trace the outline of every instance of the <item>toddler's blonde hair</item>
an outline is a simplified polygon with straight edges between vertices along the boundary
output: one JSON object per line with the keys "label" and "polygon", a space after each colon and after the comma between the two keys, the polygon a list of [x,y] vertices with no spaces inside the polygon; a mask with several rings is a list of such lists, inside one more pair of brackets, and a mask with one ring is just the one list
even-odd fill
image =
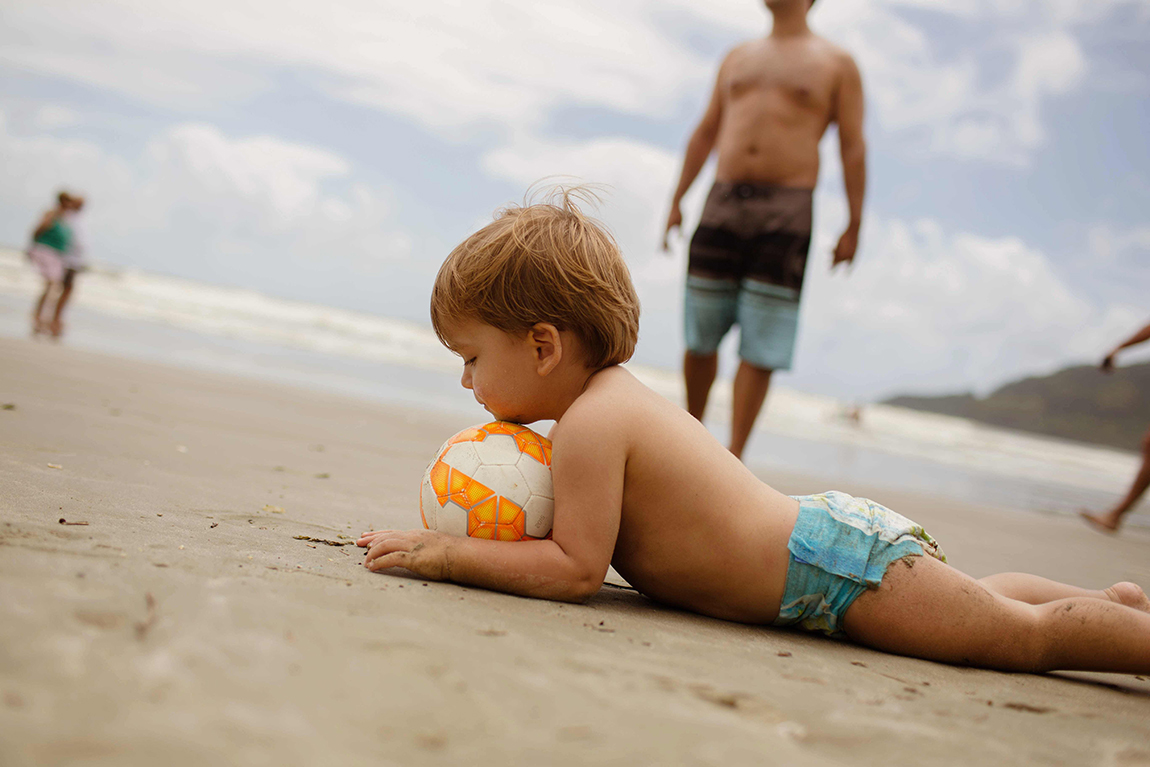
{"label": "toddler's blonde hair", "polygon": [[467,238],[449,254],[437,275],[431,295],[431,319],[438,337],[447,345],[444,331],[460,321],[477,320],[512,334],[525,332],[539,322],[551,323],[559,330],[573,332],[583,343],[589,368],[598,369],[627,361],[633,353],[637,338],[640,307],[628,270],[615,240],[601,225],[581,212],[575,200],[594,201],[594,195],[587,187],[555,187],[539,203],[509,206],[497,212],[494,221]]}

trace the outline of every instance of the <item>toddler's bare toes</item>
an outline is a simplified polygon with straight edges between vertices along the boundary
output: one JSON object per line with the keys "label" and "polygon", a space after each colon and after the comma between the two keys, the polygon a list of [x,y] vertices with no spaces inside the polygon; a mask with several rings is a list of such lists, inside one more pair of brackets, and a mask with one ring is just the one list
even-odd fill
{"label": "toddler's bare toes", "polygon": [[1131,582],[1119,582],[1104,591],[1112,601],[1146,612],[1150,614],[1150,600],[1140,586]]}

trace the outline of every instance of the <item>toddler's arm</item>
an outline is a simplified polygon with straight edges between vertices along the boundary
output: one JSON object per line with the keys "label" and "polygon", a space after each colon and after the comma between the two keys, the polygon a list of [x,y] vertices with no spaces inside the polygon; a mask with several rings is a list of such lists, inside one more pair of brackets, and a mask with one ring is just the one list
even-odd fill
{"label": "toddler's arm", "polygon": [[450,536],[430,530],[366,532],[356,543],[369,548],[365,565],[374,572],[400,566],[429,579],[446,580],[527,596],[565,601],[584,601],[599,590],[611,560],[621,516],[626,447],[621,430],[589,408],[579,408],[578,403],[572,406],[553,430],[552,470],[555,494],[553,540],[502,542]]}

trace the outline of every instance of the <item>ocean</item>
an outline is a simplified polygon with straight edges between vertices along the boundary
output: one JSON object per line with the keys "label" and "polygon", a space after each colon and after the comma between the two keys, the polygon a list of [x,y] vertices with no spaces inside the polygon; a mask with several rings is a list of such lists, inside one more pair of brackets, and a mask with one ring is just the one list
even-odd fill
{"label": "ocean", "polygon": [[[80,277],[68,317],[67,345],[112,355],[281,382],[407,406],[471,415],[479,422],[488,416],[459,385],[460,362],[440,345],[430,327],[391,318],[133,270],[97,266]],[[772,469],[835,477],[844,482],[935,493],[1003,509],[1065,515],[1082,508],[1105,509],[1125,491],[1138,469],[1139,457],[1131,452],[999,429],[962,419],[876,404],[862,404],[858,421],[849,416],[852,404],[775,385],[771,391],[745,459],[767,477]],[[31,304],[42,284],[20,252],[0,248],[0,336],[26,337]],[[677,371],[630,365],[631,372],[664,396],[682,403],[682,385]],[[726,439],[730,384],[720,380],[711,396],[707,426],[721,439]],[[1131,525],[1150,527],[1149,498],[1128,519]]]}

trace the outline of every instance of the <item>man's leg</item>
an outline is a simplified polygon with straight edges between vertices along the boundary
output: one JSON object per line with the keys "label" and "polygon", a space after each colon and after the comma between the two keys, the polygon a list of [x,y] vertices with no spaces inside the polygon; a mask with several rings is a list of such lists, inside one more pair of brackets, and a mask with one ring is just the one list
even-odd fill
{"label": "man's leg", "polygon": [[843,629],[852,640],[879,650],[937,661],[1013,671],[1086,670],[1141,674],[1150,672],[1150,614],[1111,601],[1084,597],[1067,598],[1034,606],[996,594],[974,579],[937,560],[926,556],[893,563],[878,589],[864,592],[843,615]]}
{"label": "man's leg", "polygon": [[719,344],[734,324],[737,302],[738,284],[734,280],[688,274],[684,307],[685,351],[683,367],[688,411],[695,419],[702,420],[711,388],[716,377]]}
{"label": "man's leg", "polygon": [[730,451],[741,459],[746,443],[768,392],[772,370],[754,366],[742,359],[734,380],[732,392],[732,418]]}
{"label": "man's leg", "polygon": [[1123,515],[1130,511],[1150,485],[1150,429],[1143,438],[1142,449],[1142,463],[1140,469],[1127,493],[1114,508],[1101,516],[1086,512],[1081,512],[1081,516],[1093,524],[1109,531],[1117,531]]}
{"label": "man's leg", "polygon": [[684,374],[687,402],[687,409],[692,416],[701,421],[703,416],[711,387],[715,379],[717,371],[717,352],[707,355],[697,355],[687,350],[684,356]]}

